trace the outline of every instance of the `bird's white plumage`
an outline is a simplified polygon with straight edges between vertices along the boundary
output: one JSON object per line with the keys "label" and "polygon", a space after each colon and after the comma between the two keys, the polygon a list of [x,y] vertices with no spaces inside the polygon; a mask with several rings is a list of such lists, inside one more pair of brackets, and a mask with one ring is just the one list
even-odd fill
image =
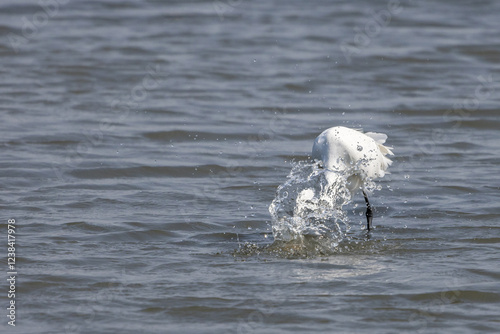
{"label": "bird's white plumage", "polygon": [[348,186],[351,192],[355,192],[357,189],[362,188],[366,179],[373,179],[383,177],[387,172],[387,168],[393,162],[386,155],[393,155],[391,148],[383,145],[388,137],[385,134],[372,132],[364,133],[360,130],[356,130],[340,126],[336,126],[328,129],[322,132],[316,139],[313,146],[312,154],[312,158],[316,160],[322,160],[324,168],[334,173],[326,173],[327,179],[332,182],[336,179],[340,172],[352,171],[352,175],[348,175]]}

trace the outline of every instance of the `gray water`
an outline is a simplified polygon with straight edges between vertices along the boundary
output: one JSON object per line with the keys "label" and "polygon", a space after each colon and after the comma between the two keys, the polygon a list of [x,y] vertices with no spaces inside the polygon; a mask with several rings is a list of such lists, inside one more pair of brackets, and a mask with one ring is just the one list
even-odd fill
{"label": "gray water", "polygon": [[[499,145],[500,1],[386,1],[211,0],[203,1],[49,1],[3,0],[0,6],[0,155],[0,203],[2,210],[2,269],[0,329],[4,333],[438,333],[498,333],[500,308]],[[358,194],[343,208],[346,222],[339,222],[346,236],[341,242],[321,251],[306,237],[301,245],[274,242],[269,206],[294,165],[308,160],[314,138],[328,127],[340,125],[385,133],[395,154],[389,175],[375,182],[379,188],[369,197],[375,209],[374,231],[364,231],[364,199]],[[8,326],[7,219],[16,219],[16,327]]]}

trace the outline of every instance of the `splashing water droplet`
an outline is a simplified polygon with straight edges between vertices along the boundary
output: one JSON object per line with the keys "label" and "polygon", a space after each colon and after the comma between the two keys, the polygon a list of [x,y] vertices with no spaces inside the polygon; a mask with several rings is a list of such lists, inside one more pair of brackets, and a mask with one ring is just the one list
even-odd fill
{"label": "splashing water droplet", "polygon": [[351,195],[347,187],[347,176],[320,168],[315,164],[298,163],[294,165],[286,182],[278,187],[277,194],[269,208],[272,218],[272,228],[275,241],[284,242],[312,242],[318,247],[322,249],[332,250],[346,236],[338,223],[341,222],[348,226],[347,214],[342,210],[342,206],[349,202]]}
{"label": "splashing water droplet", "polygon": [[364,148],[360,145],[358,145],[357,148],[358,151],[362,151],[363,149]]}

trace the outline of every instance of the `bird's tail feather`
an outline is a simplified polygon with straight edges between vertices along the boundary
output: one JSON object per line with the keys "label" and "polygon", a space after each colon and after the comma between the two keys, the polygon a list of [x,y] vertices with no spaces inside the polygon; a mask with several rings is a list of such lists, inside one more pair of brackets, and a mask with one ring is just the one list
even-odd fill
{"label": "bird's tail feather", "polygon": [[[376,144],[377,143],[380,150],[383,154],[384,156],[388,154],[393,155],[392,149],[394,148],[387,146],[383,145],[386,141],[388,137],[386,134],[381,133],[369,132],[365,133],[365,134],[375,140]],[[392,163],[391,159],[386,159],[389,161]]]}

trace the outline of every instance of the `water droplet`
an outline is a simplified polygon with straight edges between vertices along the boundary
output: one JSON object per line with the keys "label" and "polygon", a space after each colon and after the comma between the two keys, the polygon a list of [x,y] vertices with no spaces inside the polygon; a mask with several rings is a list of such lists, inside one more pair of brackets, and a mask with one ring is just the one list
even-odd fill
{"label": "water droplet", "polygon": [[363,149],[364,148],[360,145],[358,145],[357,148],[358,151],[362,151]]}
{"label": "water droplet", "polygon": [[287,198],[288,196],[288,192],[286,191],[284,192],[283,193],[283,198]]}
{"label": "water droplet", "polygon": [[404,175],[405,180],[406,179],[409,179],[411,177],[409,176],[411,175],[408,174]]}

